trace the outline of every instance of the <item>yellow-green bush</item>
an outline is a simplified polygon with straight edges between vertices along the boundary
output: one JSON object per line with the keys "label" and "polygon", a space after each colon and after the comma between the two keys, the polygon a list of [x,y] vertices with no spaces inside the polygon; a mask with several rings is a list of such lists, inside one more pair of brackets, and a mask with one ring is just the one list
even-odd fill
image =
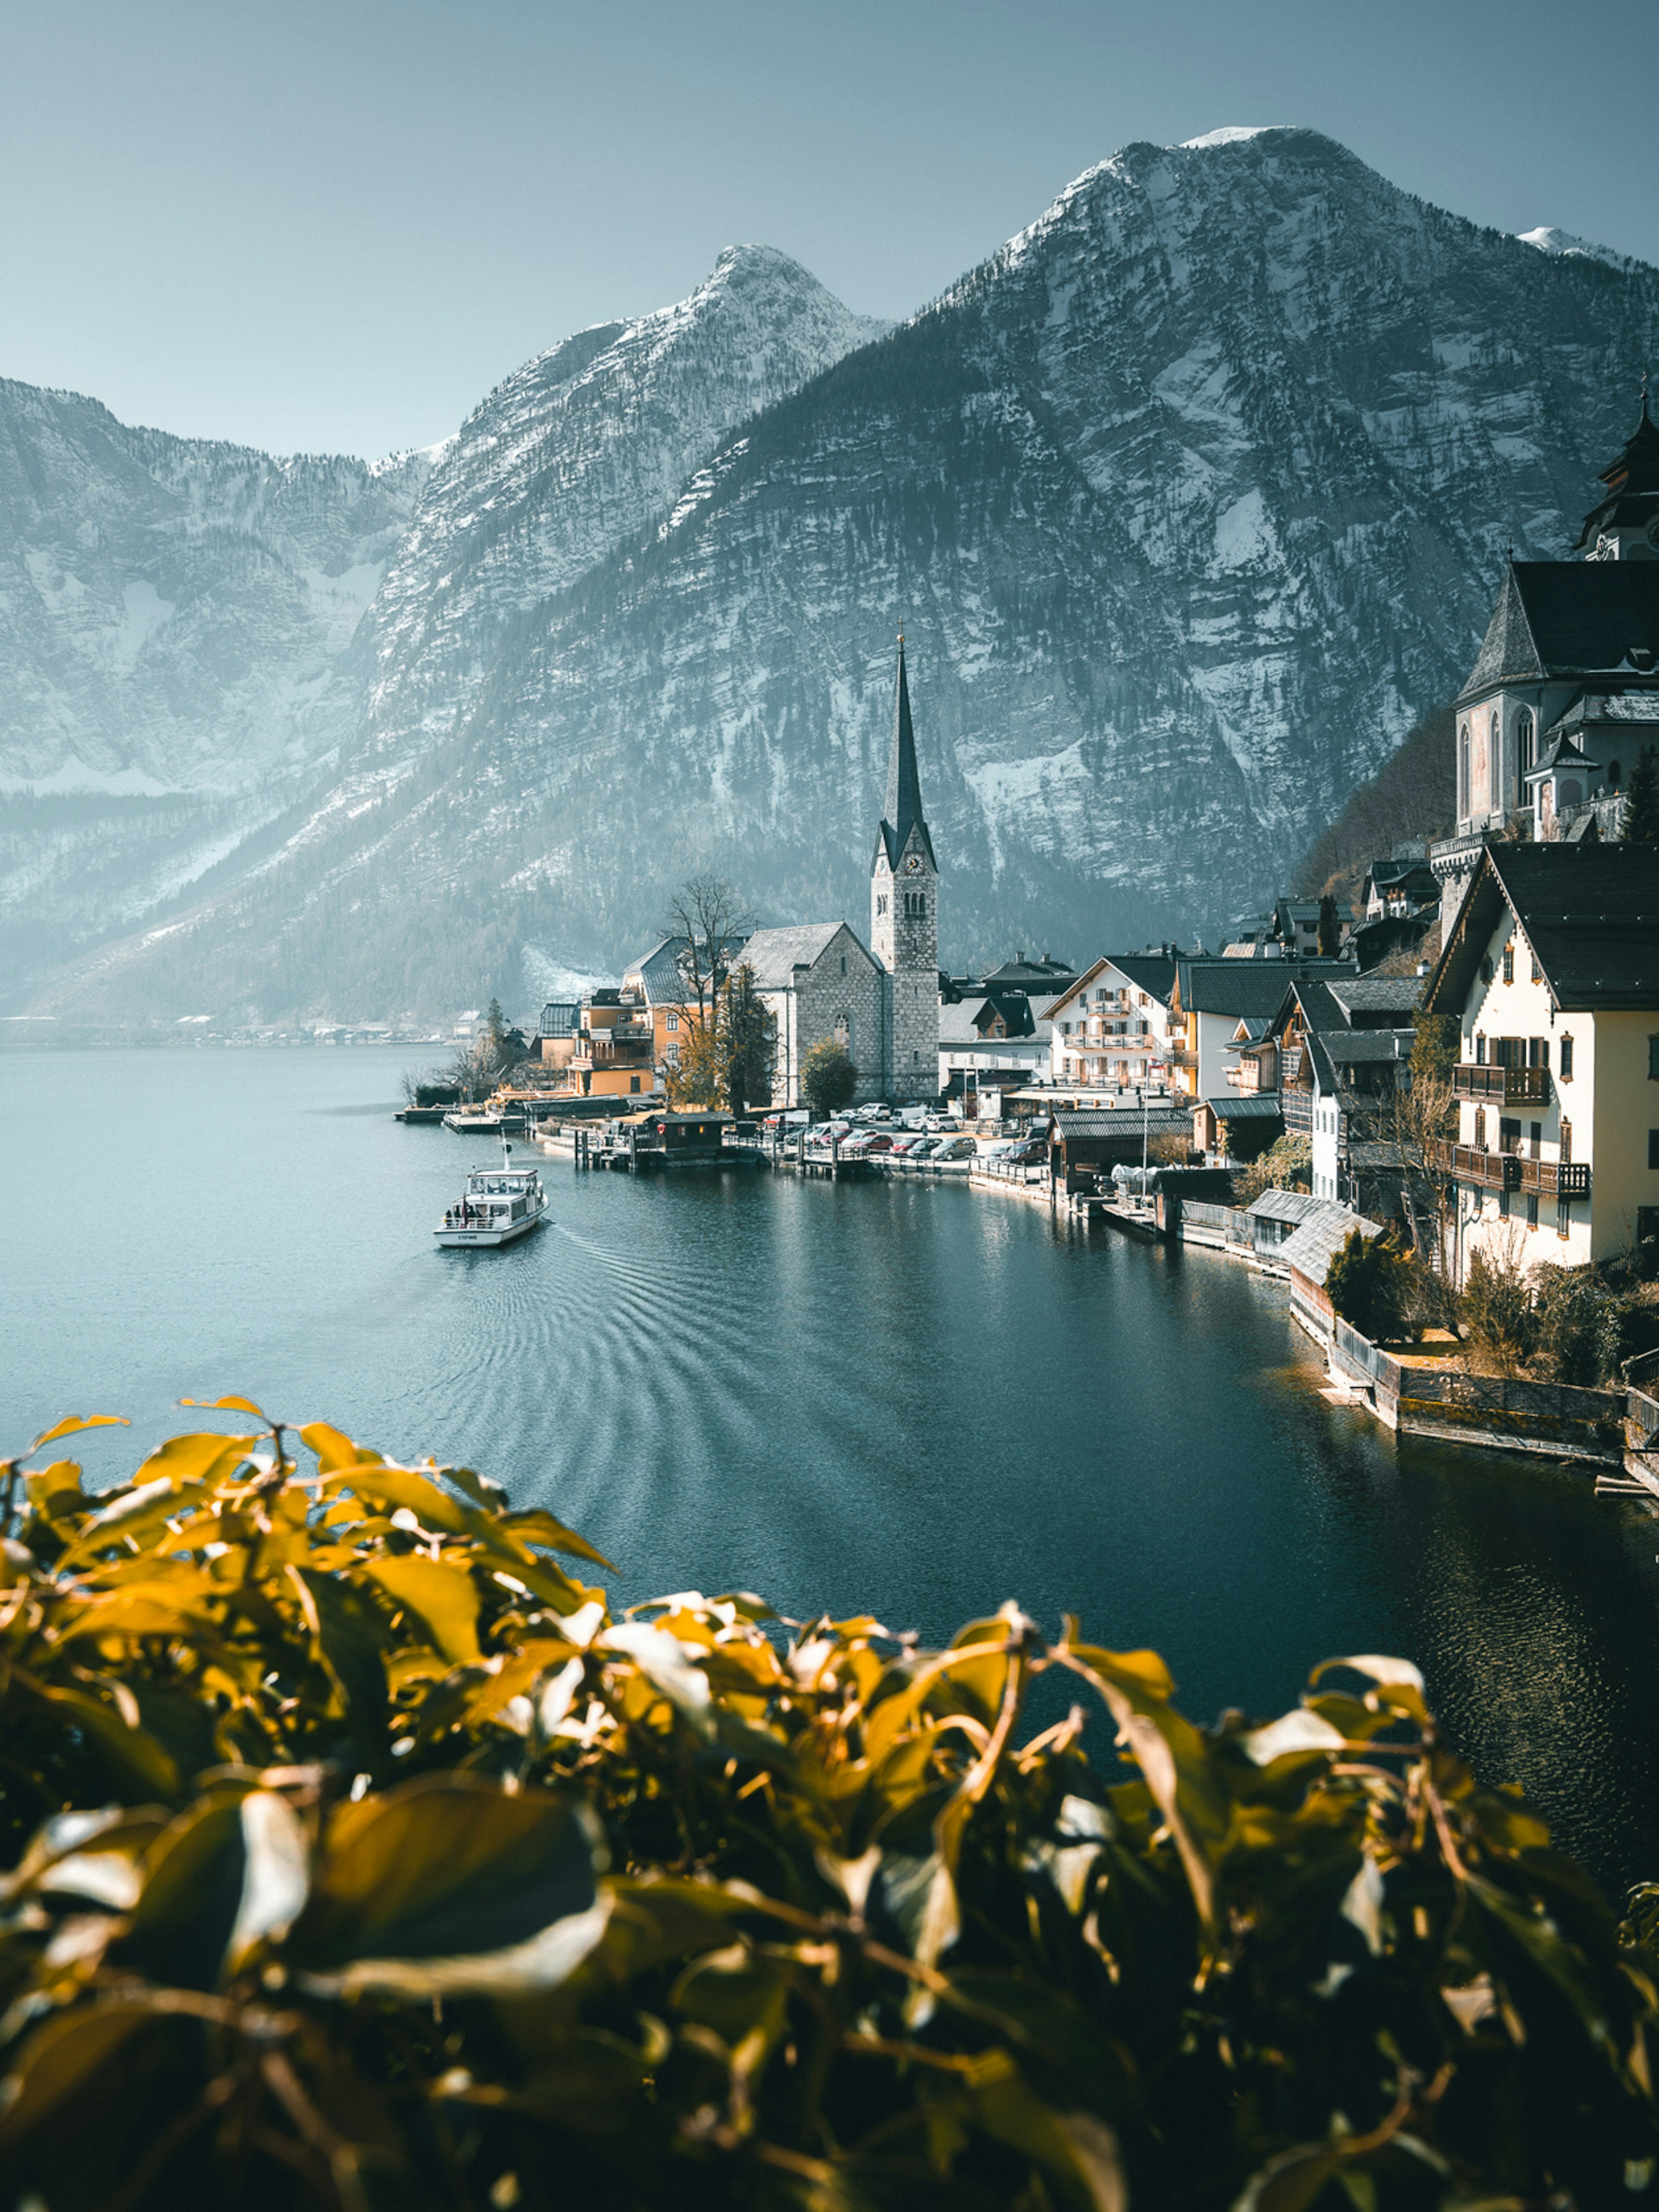
{"label": "yellow-green bush", "polygon": [[[305,2205],[355,2208],[984,2207],[1029,2212],[1610,2205],[1653,2182],[1656,2132],[1646,2041],[1656,2008],[1646,1918],[1626,1934],[1516,1796],[1482,1790],[1438,1740],[1408,1664],[1367,1656],[1322,1668],[1299,1709],[1261,1727],[1233,1715],[1206,1732],[1180,1716],[1161,1660],[1046,1635],[1010,1606],[930,1653],[866,1618],[784,1629],[754,1597],[680,1595],[616,1616],[583,1576],[605,1564],[545,1511],[520,1512],[469,1469],[390,1465],[323,1425],[289,1436],[249,1405],[250,1432],[177,1437],[118,1492],[88,1497],[73,1462],[5,1467],[0,1805],[8,1835],[0,1892],[0,2169],[6,2202],[70,2212]],[[1045,1675],[1078,1702],[1033,1733],[1027,1693]]]}

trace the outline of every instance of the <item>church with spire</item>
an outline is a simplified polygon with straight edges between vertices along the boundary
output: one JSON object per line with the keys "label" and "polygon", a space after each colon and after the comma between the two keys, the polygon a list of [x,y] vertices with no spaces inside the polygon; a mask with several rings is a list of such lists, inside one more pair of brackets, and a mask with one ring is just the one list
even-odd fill
{"label": "church with spire", "polygon": [[1594,842],[1617,836],[1623,788],[1644,745],[1659,744],[1659,431],[1650,416],[1644,388],[1637,426],[1620,454],[1600,476],[1602,495],[1585,517],[1571,560],[1509,562],[1480,650],[1455,708],[1455,835],[1431,848],[1430,863],[1441,886],[1443,927],[1448,933],[1485,846],[1493,842]]}
{"label": "church with spire", "polygon": [[939,872],[922,803],[903,641],[900,635],[884,815],[878,828],[872,862],[868,945],[845,921],[757,930],[741,955],[776,1024],[774,1104],[792,1107],[800,1103],[800,1066],[812,1046],[832,1038],[845,1047],[859,1072],[857,1100],[932,1103],[939,1097],[939,973],[938,957]]}

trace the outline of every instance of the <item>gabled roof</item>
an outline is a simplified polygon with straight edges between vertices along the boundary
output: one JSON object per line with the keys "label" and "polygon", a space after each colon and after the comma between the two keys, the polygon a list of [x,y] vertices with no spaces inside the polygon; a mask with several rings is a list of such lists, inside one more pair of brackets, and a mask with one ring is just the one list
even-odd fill
{"label": "gabled roof", "polygon": [[1330,1263],[1355,1230],[1368,1239],[1383,1234],[1382,1226],[1329,1200],[1317,1200],[1318,1212],[1310,1214],[1278,1250],[1277,1258],[1322,1289]]}
{"label": "gabled roof", "polygon": [[1659,689],[1611,690],[1592,688],[1580,690],[1560,716],[1550,726],[1549,735],[1565,732],[1576,735],[1587,728],[1611,725],[1645,726],[1644,735],[1659,723]]}
{"label": "gabled roof", "polygon": [[1422,979],[1416,977],[1389,977],[1368,975],[1328,982],[1326,987],[1329,997],[1348,1017],[1380,1011],[1408,1013],[1414,1010],[1422,990]]}
{"label": "gabled roof", "polygon": [[1589,758],[1575,742],[1571,732],[1557,725],[1557,732],[1547,745],[1534,768],[1527,773],[1523,780],[1528,785],[1559,771],[1571,770],[1599,770],[1602,764]]}
{"label": "gabled roof", "polygon": [[988,990],[1019,990],[1030,994],[1054,994],[1064,989],[1077,975],[1070,963],[1052,958],[1046,953],[1039,958],[1029,958],[1022,952],[979,978]]}
{"label": "gabled roof", "polygon": [[1208,1012],[1239,1018],[1247,1015],[1274,1016],[1292,981],[1301,977],[1352,975],[1352,964],[1338,961],[1228,961],[1224,958],[1200,963],[1196,961],[1179,963],[1179,988],[1182,1011]]}
{"label": "gabled roof", "polygon": [[1270,1189],[1262,1192],[1246,1211],[1254,1218],[1301,1223],[1317,1215],[1332,1202],[1314,1196],[1310,1191]]}
{"label": "gabled roof", "polygon": [[1245,1095],[1228,1094],[1206,1097],[1194,1103],[1207,1107],[1219,1121],[1227,1122],[1259,1119],[1283,1119],[1283,1101],[1277,1093]]}
{"label": "gabled roof", "polygon": [[[659,1006],[681,1006],[692,995],[680,963],[690,941],[683,934],[665,936],[623,970],[624,977],[639,975],[649,1004]],[[734,934],[723,941],[723,956],[728,963],[735,964],[737,956],[745,945],[744,936]]]}
{"label": "gabled roof", "polygon": [[1054,1109],[1050,1118],[1054,1127],[1062,1139],[1109,1137],[1139,1141],[1144,1131],[1152,1136],[1165,1133],[1190,1134],[1192,1109],[1153,1104],[1144,1112],[1138,1103],[1116,1109]]}
{"label": "gabled roof", "polygon": [[744,961],[752,970],[756,987],[763,990],[788,988],[796,968],[811,968],[843,929],[872,967],[876,964],[847,923],[838,921],[811,925],[799,925],[757,931],[744,947]]}
{"label": "gabled roof", "polygon": [[1490,942],[1506,909],[1514,915],[1540,964],[1559,1010],[1659,1010],[1659,845],[1504,843],[1485,847],[1439,961],[1425,987],[1425,1010],[1462,1013]]}
{"label": "gabled roof", "polygon": [[1639,673],[1629,653],[1659,655],[1659,561],[1512,562],[1507,569],[1482,648],[1458,699],[1461,705],[1509,680],[1528,683],[1629,670]]}
{"label": "gabled roof", "polygon": [[1109,962],[1129,979],[1138,990],[1145,991],[1151,997],[1167,1006],[1173,991],[1176,964],[1174,957],[1156,953],[1109,955]]}

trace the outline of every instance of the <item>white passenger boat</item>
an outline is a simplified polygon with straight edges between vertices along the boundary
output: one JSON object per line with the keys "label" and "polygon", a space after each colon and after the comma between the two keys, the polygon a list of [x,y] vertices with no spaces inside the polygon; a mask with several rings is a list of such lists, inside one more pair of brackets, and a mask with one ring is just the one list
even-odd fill
{"label": "white passenger boat", "polygon": [[511,1162],[512,1146],[503,1141],[501,1165],[470,1170],[462,1199],[449,1207],[434,1235],[441,1247],[498,1247],[509,1243],[536,1228],[546,1210],[548,1200],[535,1166],[514,1167]]}

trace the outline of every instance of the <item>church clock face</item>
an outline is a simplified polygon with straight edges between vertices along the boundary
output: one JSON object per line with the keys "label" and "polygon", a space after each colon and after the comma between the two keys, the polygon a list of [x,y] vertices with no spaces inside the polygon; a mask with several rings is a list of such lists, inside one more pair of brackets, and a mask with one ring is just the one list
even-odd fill
{"label": "church clock face", "polygon": [[908,859],[905,865],[907,872],[914,873],[921,872],[922,864],[919,855],[913,854]]}

